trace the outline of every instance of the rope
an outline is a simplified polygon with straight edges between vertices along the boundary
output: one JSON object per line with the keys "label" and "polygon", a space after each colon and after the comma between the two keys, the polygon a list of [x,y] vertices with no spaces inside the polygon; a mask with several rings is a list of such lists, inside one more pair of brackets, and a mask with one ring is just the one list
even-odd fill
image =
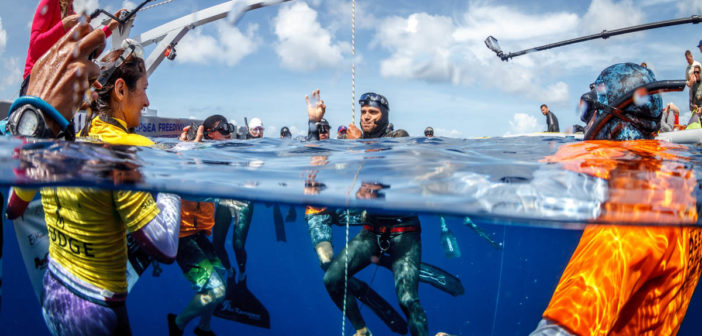
{"label": "rope", "polygon": [[[341,336],[345,335],[346,307],[348,290],[348,274],[349,254],[348,249],[350,232],[349,234],[350,226],[350,212],[347,206],[346,214],[345,245],[345,259],[344,282],[344,290],[342,314]],[[352,0],[352,47],[352,123],[356,125],[355,116],[355,58],[356,54],[355,49],[355,13],[356,11],[355,0]],[[347,205],[348,205],[351,193],[358,177],[362,165],[360,165],[355,175],[351,186],[347,194]]]}
{"label": "rope", "polygon": [[356,104],[355,93],[355,60],[356,56],[355,45],[355,13],[356,11],[355,0],[352,0],[352,44],[351,42],[352,50],[352,121],[354,125],[356,124],[355,117],[355,108]]}
{"label": "rope", "polygon": [[165,1],[148,6],[141,8],[138,12],[144,11],[148,9],[149,9],[163,5],[167,4],[175,0],[165,0]]}
{"label": "rope", "polygon": [[347,207],[346,214],[345,244],[345,260],[344,283],[344,294],[343,298],[342,319],[342,325],[341,329],[342,333],[342,336],[344,336],[345,326],[346,306],[348,290],[348,274],[349,254],[348,249],[349,245],[350,215],[350,211],[348,208],[349,205],[351,192],[352,192],[358,178],[361,169],[363,165],[361,163],[354,176],[352,183],[347,192],[347,198],[346,203]]}

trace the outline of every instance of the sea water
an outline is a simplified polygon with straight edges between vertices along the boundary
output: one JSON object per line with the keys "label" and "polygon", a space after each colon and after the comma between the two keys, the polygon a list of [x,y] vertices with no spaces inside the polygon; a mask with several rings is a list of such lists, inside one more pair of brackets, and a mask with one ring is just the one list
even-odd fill
{"label": "sea water", "polygon": [[[311,244],[303,213],[306,204],[361,208],[394,213],[419,213],[422,226],[422,260],[460,277],[466,293],[456,298],[420,282],[419,299],[427,315],[431,335],[441,330],[453,335],[525,335],[535,328],[580,237],[584,224],[591,223],[603,198],[602,185],[590,177],[568,171],[541,159],[556,152],[559,147],[578,140],[556,137],[482,139],[411,138],[368,141],[284,141],[270,139],[183,145],[168,139],[159,140],[160,148],[131,148],[98,145],[42,142],[24,144],[19,139],[0,139],[0,184],[34,186],[65,185],[175,192],[189,196],[206,196],[254,200],[255,209],[246,246],[248,287],[266,307],[271,317],[271,329],[264,329],[213,317],[211,328],[219,335],[341,335],[342,312],[331,302],[322,282],[323,273]],[[178,265],[161,265],[163,272],[155,277],[148,268],[126,300],[134,335],[167,335],[166,313],[179,313],[195,294]],[[1,335],[37,335],[48,334],[21,258],[11,221],[4,224],[2,307],[0,314]],[[358,274],[399,311],[391,273],[372,264]],[[698,293],[691,303],[679,335],[696,335],[702,325],[696,318],[702,311]],[[448,259],[442,247],[440,214],[460,245],[461,257]],[[286,241],[277,241],[273,215],[276,204],[284,216],[294,206],[297,217],[284,223]],[[360,309],[374,335],[392,335],[391,331],[366,307]],[[700,149],[694,146],[682,153],[689,167],[700,177]],[[345,228],[335,226],[333,244],[337,253],[345,244]],[[371,198],[360,198],[359,190],[364,183],[382,186]],[[198,320],[189,323],[186,334],[191,334]],[[351,239],[361,227],[350,227]],[[233,261],[230,236],[227,249]],[[347,321],[346,334],[353,334]]]}

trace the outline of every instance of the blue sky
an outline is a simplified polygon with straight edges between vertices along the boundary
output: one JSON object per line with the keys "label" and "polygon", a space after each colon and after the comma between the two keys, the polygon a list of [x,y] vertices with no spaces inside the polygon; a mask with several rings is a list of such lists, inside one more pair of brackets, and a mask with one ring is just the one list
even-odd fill
{"label": "blue sky", "polygon": [[[563,131],[579,121],[575,111],[579,97],[604,67],[621,62],[646,62],[659,79],[681,79],[686,65],[683,53],[688,48],[699,61],[702,55],[695,46],[702,37],[702,26],[689,24],[582,43],[548,51],[532,53],[503,63],[482,43],[489,34],[498,38],[504,51],[515,51],[580,36],[642,23],[702,14],[702,1],[641,0],[543,1],[505,1],[413,0],[357,1],[356,59],[351,57],[351,2],[340,0],[294,0],[288,3],[250,12],[234,27],[218,22],[195,29],[178,44],[176,61],[164,61],[151,77],[148,93],[152,107],[162,116],[203,118],[216,112],[242,124],[244,118],[260,117],[266,127],[266,136],[277,136],[280,127],[289,125],[296,134],[306,133],[306,108],[304,96],[318,87],[328,107],[327,118],[334,127],[351,122],[351,63],[356,62],[356,94],[373,91],[387,95],[391,106],[390,118],[397,128],[407,129],[411,135],[421,135],[425,126],[432,125],[437,135],[459,137],[496,136],[545,130],[545,121],[538,106],[545,102],[558,117]],[[26,57],[31,21],[38,1],[0,0],[0,99],[15,99]],[[218,0],[174,0],[168,4],[139,13],[132,31],[133,36],[168,21],[222,2]],[[115,9],[134,7],[137,1],[75,0],[75,7]],[[665,94],[664,99],[686,108],[686,92]]]}

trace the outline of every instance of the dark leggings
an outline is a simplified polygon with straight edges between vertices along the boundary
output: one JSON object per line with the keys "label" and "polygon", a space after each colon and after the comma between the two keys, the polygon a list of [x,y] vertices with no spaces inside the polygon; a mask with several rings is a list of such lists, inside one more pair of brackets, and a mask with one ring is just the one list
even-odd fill
{"label": "dark leggings", "polygon": [[84,335],[88,336],[101,335],[131,335],[126,305],[123,303],[115,307],[109,307],[92,302],[77,295],[66,287],[47,271],[43,277],[42,313],[45,321],[52,335]]}
{"label": "dark leggings", "polygon": [[[382,258],[389,258],[394,278],[396,293],[400,305],[407,318],[411,335],[428,335],[428,329],[426,315],[419,302],[418,293],[419,268],[421,261],[421,241],[419,232],[407,232],[395,236],[390,239],[390,248]],[[380,252],[376,234],[364,229],[349,242],[348,249],[349,253],[348,274],[349,278],[370,264],[372,256],[379,256]],[[335,256],[324,276],[324,283],[332,299],[339,308],[343,310],[344,285],[346,254],[346,248]],[[358,330],[366,326],[356,301],[353,295],[346,295],[346,314],[354,328]]]}
{"label": "dark leggings", "polygon": [[235,215],[230,212],[230,208],[219,204],[216,210],[212,241],[217,255],[226,269],[233,269],[225,247],[225,242],[228,230],[233,216],[235,223],[232,236],[233,247],[240,273],[245,273],[247,258],[245,246],[250,226],[253,209],[253,203],[242,200]]}

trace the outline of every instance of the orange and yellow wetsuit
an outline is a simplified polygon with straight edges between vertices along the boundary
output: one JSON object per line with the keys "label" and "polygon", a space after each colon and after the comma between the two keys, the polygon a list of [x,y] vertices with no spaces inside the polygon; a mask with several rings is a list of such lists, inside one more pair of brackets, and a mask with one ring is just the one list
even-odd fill
{"label": "orange and yellow wetsuit", "polygon": [[[588,225],[561,278],[543,317],[575,335],[675,335],[679,329],[700,276],[702,228],[696,227],[697,217],[695,190],[697,182],[686,154],[686,147],[653,140],[631,141],[593,141],[563,145],[556,154],[546,158],[547,162],[559,163],[571,170],[606,179],[609,186],[609,198],[601,207],[601,213],[595,221],[605,225]],[[635,224],[666,224],[658,226],[643,226]],[[615,223],[627,225],[606,225]]]}

